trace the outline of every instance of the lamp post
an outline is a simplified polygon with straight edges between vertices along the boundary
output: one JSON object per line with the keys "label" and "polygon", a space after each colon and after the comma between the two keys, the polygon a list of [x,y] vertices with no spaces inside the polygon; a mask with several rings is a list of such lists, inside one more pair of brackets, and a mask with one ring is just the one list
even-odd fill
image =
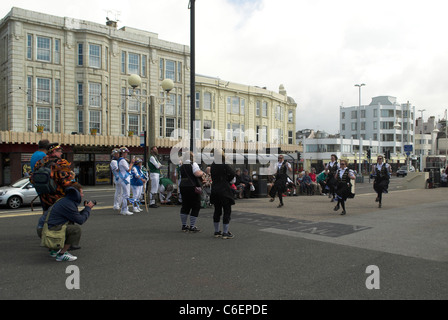
{"label": "lamp post", "polygon": [[357,119],[358,135],[359,147],[358,174],[360,176],[362,176],[361,167],[361,154],[362,150],[361,135],[360,121],[361,101],[361,87],[366,85],[363,83],[361,84],[355,84],[355,86],[359,88],[359,102]]}
{"label": "lamp post", "polygon": [[194,131],[195,111],[195,0],[189,0],[190,18],[190,78],[190,151],[193,152],[194,143],[194,139],[193,135],[195,130]]}

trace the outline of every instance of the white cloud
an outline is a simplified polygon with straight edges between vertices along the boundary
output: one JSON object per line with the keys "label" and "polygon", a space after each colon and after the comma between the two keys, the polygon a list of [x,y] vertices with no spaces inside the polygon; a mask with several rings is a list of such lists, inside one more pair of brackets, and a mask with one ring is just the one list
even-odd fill
{"label": "white cloud", "polygon": [[[366,83],[362,90],[362,104],[369,104],[373,96],[386,95],[396,96],[400,103],[410,102],[419,109],[426,109],[424,116],[442,116],[448,105],[448,44],[445,33],[448,28],[448,21],[445,16],[445,0],[433,0],[425,2],[416,0],[336,1],[328,0],[195,0],[196,42],[196,72],[249,85],[266,86],[269,90],[278,91],[279,84],[284,84],[288,93],[298,104],[298,120],[297,129],[313,128],[334,133],[338,131],[339,105],[350,106],[358,104],[358,90],[353,84]],[[119,26],[128,26],[157,33],[160,39],[190,45],[190,11],[188,7],[189,0],[142,1],[138,0],[126,4],[121,1],[80,0],[76,2],[44,0],[38,2],[27,0],[3,0],[0,16],[5,16],[13,6],[63,16],[103,23],[108,10],[120,11]]]}

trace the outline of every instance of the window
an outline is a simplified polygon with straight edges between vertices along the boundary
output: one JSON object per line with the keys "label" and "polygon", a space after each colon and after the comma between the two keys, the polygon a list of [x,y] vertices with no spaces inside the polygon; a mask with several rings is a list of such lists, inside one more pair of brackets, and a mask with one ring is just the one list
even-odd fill
{"label": "window", "polygon": [[144,55],[142,57],[141,66],[142,64],[141,72],[141,76],[146,77],[147,75],[147,69],[146,65],[147,57],[148,56]]}
{"label": "window", "polygon": [[139,131],[139,115],[133,114],[129,114],[128,119],[129,123],[128,128],[129,131],[133,131],[134,133],[138,133]]}
{"label": "window", "polygon": [[182,64],[181,62],[177,62],[177,82],[182,82]]}
{"label": "window", "polygon": [[196,92],[195,95],[195,108],[198,109],[200,108],[200,92]]}
{"label": "window", "polygon": [[394,110],[388,109],[382,109],[381,112],[381,117],[394,117]]}
{"label": "window", "polygon": [[[89,106],[92,107],[101,107],[101,83],[91,83],[93,82],[89,83]],[[91,127],[90,127],[91,129],[93,128]]]}
{"label": "window", "polygon": [[203,109],[206,110],[211,110],[212,101],[212,97],[211,93],[207,92],[205,93],[204,94],[204,98]]}
{"label": "window", "polygon": [[261,103],[260,101],[256,101],[256,115],[258,118],[261,114]]}
{"label": "window", "polygon": [[357,119],[357,111],[351,111],[351,119]]}
{"label": "window", "polygon": [[33,110],[32,106],[28,106],[27,109],[27,131],[32,132],[33,130],[33,114],[32,116]]}
{"label": "window", "polygon": [[345,112],[342,112],[341,115],[341,119],[345,119]]}
{"label": "window", "polygon": [[55,104],[60,105],[61,105],[61,100],[60,83],[60,79],[56,79],[55,82]]}
{"label": "window", "polygon": [[49,104],[51,103],[51,80],[46,78],[37,78],[37,91],[36,89],[37,101],[35,102],[42,104],[42,103]]}
{"label": "window", "polygon": [[125,135],[126,129],[126,115],[127,114],[123,113],[121,115],[121,134],[124,135]]}
{"label": "window", "polygon": [[293,123],[293,119],[294,121],[293,116],[293,110],[288,110],[288,121],[289,123]]}
{"label": "window", "polygon": [[49,132],[51,131],[51,108],[47,107],[37,107],[37,109],[36,120],[37,124],[43,124],[44,126],[44,131]]}
{"label": "window", "polygon": [[37,39],[37,54],[36,56],[39,61],[51,62],[51,39],[49,38],[42,37],[38,36]]}
{"label": "window", "polygon": [[29,34],[27,36],[27,51],[26,56],[28,60],[31,60],[32,58],[33,39],[33,35]]}
{"label": "window", "polygon": [[124,74],[126,73],[126,53],[127,52],[123,51],[121,53],[121,73]]}
{"label": "window", "polygon": [[262,117],[267,117],[267,112],[268,106],[267,102],[263,102],[262,105]]}
{"label": "window", "polygon": [[78,132],[81,134],[85,133],[84,132],[84,123],[83,114],[83,110],[78,110]]}
{"label": "window", "polygon": [[175,77],[176,73],[175,69],[176,65],[174,61],[170,60],[166,60],[165,67],[165,77],[166,79],[170,79],[174,81],[176,80]]}
{"label": "window", "polygon": [[89,66],[95,68],[101,68],[101,47],[100,45],[90,44],[89,47]]}
{"label": "window", "polygon": [[78,96],[77,101],[79,106],[82,106],[83,104],[83,83],[78,83],[78,86],[77,91],[78,89],[77,96]]}
{"label": "window", "polygon": [[209,140],[211,139],[212,131],[212,121],[210,120],[204,120],[203,123],[203,139],[205,140]]}
{"label": "window", "polygon": [[61,43],[60,39],[55,39],[55,48],[54,63],[56,64],[60,64],[61,50]]}
{"label": "window", "polygon": [[361,130],[366,130],[366,122],[361,122]]}
{"label": "window", "polygon": [[78,66],[83,66],[83,45],[84,44],[80,43],[78,45]]}
{"label": "window", "polygon": [[293,131],[288,131],[288,144],[293,144]]}
{"label": "window", "polygon": [[132,111],[139,112],[140,110],[141,103],[139,99],[140,95],[140,90],[138,89],[132,90],[134,89],[128,89],[128,94],[130,97],[128,100],[128,111]]}
{"label": "window", "polygon": [[56,133],[60,133],[61,131],[61,109],[59,108],[55,108],[55,114],[54,119],[55,117],[55,123],[54,132]]}
{"label": "window", "polygon": [[175,130],[175,122],[176,124],[175,118],[166,118],[165,121],[165,137],[171,137],[171,133]]}
{"label": "window", "polygon": [[351,125],[351,130],[353,131],[357,130],[357,123],[356,122],[352,122]]}
{"label": "window", "polygon": [[361,110],[361,118],[366,118],[366,110]]}
{"label": "window", "polygon": [[176,116],[176,95],[174,94],[170,94],[170,96],[169,100],[166,100],[165,103],[165,115]]}
{"label": "window", "polygon": [[227,97],[227,111],[228,113],[237,114],[244,114],[245,110],[245,99],[244,99],[237,97]]}
{"label": "window", "polygon": [[128,53],[128,72],[131,74],[139,74],[140,72],[140,55],[132,53]]}
{"label": "window", "polygon": [[97,133],[100,134],[101,134],[101,111],[94,110],[90,110],[92,111],[89,111],[89,117],[90,121],[89,125],[89,129],[97,129]]}
{"label": "window", "polygon": [[33,77],[29,76],[27,78],[27,100],[30,104],[32,101],[32,78]]}

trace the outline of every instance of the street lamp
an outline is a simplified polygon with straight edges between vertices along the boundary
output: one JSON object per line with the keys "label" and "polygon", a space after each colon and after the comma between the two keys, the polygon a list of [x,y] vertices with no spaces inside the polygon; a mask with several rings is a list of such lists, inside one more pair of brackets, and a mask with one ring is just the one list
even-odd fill
{"label": "street lamp", "polygon": [[354,84],[356,85],[354,86],[359,88],[359,103],[357,119],[358,134],[359,146],[359,150],[358,171],[358,175],[362,176],[361,169],[361,154],[362,150],[361,135],[360,120],[361,102],[361,87],[366,85],[363,83],[361,84]]}
{"label": "street lamp", "polygon": [[190,18],[190,75],[190,152],[193,152],[194,141],[193,137],[195,116],[195,0],[189,0]]}

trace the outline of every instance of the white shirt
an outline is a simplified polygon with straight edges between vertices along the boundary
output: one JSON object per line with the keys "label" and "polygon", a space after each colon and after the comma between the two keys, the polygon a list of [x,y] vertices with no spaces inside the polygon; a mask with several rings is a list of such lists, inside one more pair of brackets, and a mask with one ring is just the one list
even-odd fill
{"label": "white shirt", "polygon": [[122,177],[124,177],[129,183],[130,179],[129,170],[129,165],[126,159],[123,160],[119,162],[119,166],[118,168]]}

